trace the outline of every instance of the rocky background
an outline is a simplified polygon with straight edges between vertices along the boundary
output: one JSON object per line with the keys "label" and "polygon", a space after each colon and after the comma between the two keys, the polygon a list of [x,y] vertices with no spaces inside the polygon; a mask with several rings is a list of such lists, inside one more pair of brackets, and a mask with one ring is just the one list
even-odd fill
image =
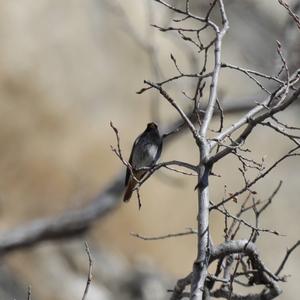
{"label": "rocky background", "polygon": [[[0,225],[3,232],[44,216],[52,216],[70,209],[82,207],[109,183],[123,167],[110,149],[110,145],[115,143],[114,133],[109,126],[110,119],[119,128],[123,152],[128,157],[133,140],[155,116],[151,111],[153,94],[138,96],[135,92],[141,88],[145,78],[154,78],[149,55],[139,41],[151,42],[167,75],[175,71],[170,68],[169,53],[175,53],[184,60],[185,54],[181,44],[149,29],[149,21],[163,22],[168,14],[158,5],[149,6],[148,1],[134,0],[121,1],[89,0],[84,1],[50,0],[0,0],[0,134]],[[163,171],[154,176],[142,189],[143,206],[141,212],[137,208],[136,197],[127,205],[122,205],[95,224],[89,234],[70,241],[49,242],[34,248],[14,252],[2,258],[0,268],[0,299],[25,299],[28,284],[32,286],[33,299],[48,300],[81,299],[84,290],[88,265],[83,242],[88,240],[94,259],[94,276],[88,300],[125,299],[167,299],[166,289],[172,288],[176,279],[184,276],[190,271],[195,255],[195,237],[188,237],[159,241],[142,241],[130,236],[130,231],[148,235],[157,235],[181,231],[196,224],[195,180],[179,176]],[[277,65],[275,40],[279,39],[289,50],[290,68],[295,68],[299,55],[299,31],[292,29],[287,12],[274,0],[240,1],[226,1],[231,30],[225,40],[223,60],[272,74]],[[282,178],[284,185],[271,208],[265,215],[262,226],[278,230],[287,236],[277,237],[264,234],[257,243],[269,267],[275,269],[284,255],[286,248],[299,238],[300,193],[299,180],[300,159],[287,160],[256,188],[262,200],[267,198]],[[286,152],[290,146],[286,141],[264,128],[250,137],[249,145],[257,158],[266,155],[266,161],[270,162]],[[221,76],[220,89],[225,101],[249,97],[259,91],[256,86],[239,73],[226,71]],[[214,184],[213,199],[221,199],[225,182],[231,191],[243,184],[239,172],[232,171],[237,162],[229,158],[219,164],[216,172],[224,172],[225,176]],[[198,159],[190,137],[187,133],[163,151],[163,159],[182,159],[195,163]],[[296,300],[300,275],[300,251],[293,253],[284,273],[293,275],[283,285],[284,293],[279,299]],[[159,122],[162,127],[177,117],[166,103],[159,103]],[[222,241],[224,218],[214,214],[211,219],[214,241]],[[295,105],[281,116],[282,120],[299,127],[300,107]],[[238,116],[229,115],[228,124]],[[195,3],[194,10],[204,8]]]}

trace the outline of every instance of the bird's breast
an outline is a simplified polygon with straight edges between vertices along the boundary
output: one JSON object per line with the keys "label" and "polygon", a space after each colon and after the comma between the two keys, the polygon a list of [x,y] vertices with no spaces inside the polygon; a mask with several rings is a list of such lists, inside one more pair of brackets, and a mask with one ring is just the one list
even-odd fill
{"label": "bird's breast", "polygon": [[157,145],[152,145],[154,144],[150,145],[147,147],[146,146],[147,155],[149,155],[153,160],[156,156],[158,149]]}
{"label": "bird's breast", "polygon": [[132,163],[135,168],[148,167],[155,163],[155,160],[158,149],[158,146],[154,144],[147,144],[136,151],[135,151],[133,156],[132,159]]}

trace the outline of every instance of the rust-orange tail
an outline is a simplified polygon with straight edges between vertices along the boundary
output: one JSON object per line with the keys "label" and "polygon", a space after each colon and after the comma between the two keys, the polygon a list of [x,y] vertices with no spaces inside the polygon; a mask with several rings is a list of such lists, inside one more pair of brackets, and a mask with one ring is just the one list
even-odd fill
{"label": "rust-orange tail", "polygon": [[[130,175],[125,193],[123,199],[124,202],[128,202],[130,199],[132,195],[133,191],[137,184],[136,180],[131,176]],[[137,180],[141,180],[147,172],[145,171],[140,170],[135,172],[134,175]]]}
{"label": "rust-orange tail", "polygon": [[128,202],[129,201],[131,197],[136,184],[135,180],[132,178],[130,178],[124,195],[123,200],[124,202]]}

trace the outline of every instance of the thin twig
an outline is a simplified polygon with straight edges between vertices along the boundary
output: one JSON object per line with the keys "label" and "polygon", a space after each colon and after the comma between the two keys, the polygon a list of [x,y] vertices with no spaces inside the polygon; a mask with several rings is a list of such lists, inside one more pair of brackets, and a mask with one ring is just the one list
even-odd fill
{"label": "thin twig", "polygon": [[239,257],[237,261],[232,275],[231,275],[229,287],[229,296],[228,300],[232,300],[233,289],[233,285],[234,279],[236,275],[240,262],[240,261]]}
{"label": "thin twig", "polygon": [[139,189],[139,185],[135,188],[136,192],[138,201],[138,209],[140,210],[142,206],[140,193]]}
{"label": "thin twig", "polygon": [[300,146],[298,146],[287,152],[289,153],[282,156],[282,157],[275,162],[267,169],[258,176],[253,180],[246,185],[245,187],[238,191],[232,194],[228,197],[219,203],[210,207],[210,210],[216,209],[222,205],[235,198],[246,191],[261,179],[267,175],[269,173],[279,164],[284,160],[287,158],[296,156],[300,156],[300,153],[293,153],[300,148]]}
{"label": "thin twig", "polygon": [[[207,78],[212,76],[212,73],[202,74],[189,74],[179,73],[181,74],[172,77],[163,81],[156,83],[155,84],[156,85],[158,86],[162,86],[166,84],[174,81],[179,79],[188,78]],[[146,81],[144,82],[150,86],[146,87],[145,87],[136,92],[137,94],[141,94],[153,88],[156,88],[153,82],[151,86],[151,84],[150,83],[149,85],[150,81]]]}
{"label": "thin twig", "polygon": [[165,239],[182,236],[191,235],[197,234],[197,231],[191,228],[188,228],[188,230],[183,232],[168,234],[159,236],[155,236],[149,237],[143,236],[137,233],[130,233],[130,235],[140,239],[148,241],[151,240],[160,240]]}
{"label": "thin twig", "polygon": [[278,0],[279,4],[283,6],[285,8],[286,8],[289,14],[295,22],[299,30],[300,30],[300,20],[299,16],[298,16],[294,13],[286,2],[282,0]]}
{"label": "thin twig", "polygon": [[85,250],[87,254],[88,258],[89,266],[88,275],[86,285],[82,299],[83,300],[85,300],[87,296],[89,288],[91,283],[92,277],[92,270],[93,262],[90,251],[89,247],[87,242],[85,242]]}
{"label": "thin twig", "polygon": [[283,260],[275,273],[276,276],[278,276],[284,267],[290,255],[300,244],[300,240],[298,240],[291,248],[287,249],[287,251],[285,256]]}
{"label": "thin twig", "polygon": [[[243,68],[241,67],[226,63],[222,63],[221,66],[223,68],[228,68],[232,69],[237,70],[245,74],[250,78],[254,80],[254,79],[250,74],[256,75],[256,76],[270,80],[272,80],[278,83],[283,84],[284,84],[284,81],[281,80],[274,76],[269,75],[265,74],[262,73],[254,70],[248,69]],[[255,82],[257,83],[256,80]]]}
{"label": "thin twig", "polygon": [[224,205],[222,210],[220,207],[216,207],[216,209],[224,215],[240,223],[244,224],[244,225],[252,230],[260,232],[264,232],[273,234],[278,236],[279,235],[283,236],[281,234],[274,230],[269,229],[261,228],[256,227],[250,224],[244,220],[233,215],[229,213],[227,209],[226,209]]}
{"label": "thin twig", "polygon": [[186,123],[191,131],[193,135],[197,142],[199,139],[199,137],[197,132],[193,124],[182,109],[178,106],[173,98],[159,85],[149,81],[145,81],[146,84],[153,87],[158,90],[163,97],[176,109],[182,118]]}
{"label": "thin twig", "polygon": [[31,296],[32,294],[31,289],[31,285],[28,286],[27,296],[27,300],[31,300]]}
{"label": "thin twig", "polygon": [[266,203],[259,209],[257,213],[258,213],[259,216],[270,204],[271,206],[272,201],[279,191],[282,185],[283,181],[281,179],[278,185],[271,195],[268,199]]}
{"label": "thin twig", "polygon": [[114,131],[116,136],[117,142],[117,149],[111,145],[111,149],[119,158],[122,162],[129,170],[134,180],[138,183],[140,182],[136,177],[134,174],[133,169],[130,163],[126,161],[123,157],[121,150],[120,142],[120,138],[118,130],[110,120],[110,126]]}

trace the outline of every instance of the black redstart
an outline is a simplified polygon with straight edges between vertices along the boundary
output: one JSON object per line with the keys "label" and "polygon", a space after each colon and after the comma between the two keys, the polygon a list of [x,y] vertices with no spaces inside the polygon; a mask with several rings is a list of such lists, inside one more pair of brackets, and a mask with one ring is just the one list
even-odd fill
{"label": "black redstart", "polygon": [[[134,142],[129,160],[129,162],[132,167],[132,171],[136,179],[141,180],[148,170],[137,170],[141,168],[152,167],[160,157],[162,149],[162,138],[160,135],[158,128],[156,124],[152,122],[153,123],[148,123],[146,130],[136,138],[135,142]],[[131,173],[128,167],[127,169],[125,183],[126,189],[123,200],[124,202],[128,202],[132,195],[133,191],[137,183]]]}

